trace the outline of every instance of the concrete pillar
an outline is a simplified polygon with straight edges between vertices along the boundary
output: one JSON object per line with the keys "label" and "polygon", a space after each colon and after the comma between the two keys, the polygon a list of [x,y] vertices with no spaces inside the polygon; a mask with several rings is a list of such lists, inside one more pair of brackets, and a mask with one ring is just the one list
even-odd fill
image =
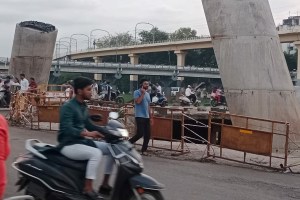
{"label": "concrete pillar", "polygon": [[127,55],[130,57],[130,63],[134,65],[138,65],[139,63],[139,55],[135,54],[131,54]]}
{"label": "concrete pillar", "polygon": [[298,51],[296,52],[298,52],[297,67],[297,79],[300,80],[300,42],[299,41],[294,43]]}
{"label": "concrete pillar", "polygon": [[178,50],[180,51],[176,51],[174,52],[177,56],[177,66],[178,66],[182,67],[186,65],[185,64],[186,52],[184,51]]}
{"label": "concrete pillar", "polygon": [[102,57],[96,56],[97,57],[93,57],[93,58],[96,64],[97,63],[102,63],[103,59]]}
{"label": "concrete pillar", "polygon": [[130,75],[130,92],[134,93],[133,92],[138,88],[138,75]]}
{"label": "concrete pillar", "polygon": [[184,82],[184,77],[177,77],[177,87],[181,87],[183,80]]}
{"label": "concrete pillar", "polygon": [[102,80],[102,74],[94,74],[94,78],[97,82],[98,81]]}
{"label": "concrete pillar", "polygon": [[[221,76],[230,113],[235,114],[280,121],[289,122],[290,126],[291,137],[294,142],[300,142],[300,106],[297,101],[294,88],[292,82],[284,56],[268,0],[249,0],[245,1],[237,0],[202,0],[203,5],[213,45]],[[272,128],[271,124],[266,122],[252,121],[248,128],[257,129],[270,132]],[[285,138],[274,134],[273,143],[274,150],[284,150]],[[234,118],[231,120],[235,126],[245,126],[245,121]],[[285,133],[284,127],[277,126],[276,132]],[[292,149],[292,142],[290,146]]]}
{"label": "concrete pillar", "polygon": [[49,76],[52,63],[56,39],[58,32],[54,25],[46,24],[39,22],[26,21],[18,24],[16,26],[13,44],[11,55],[11,60],[9,70],[9,74],[19,77],[20,73],[24,73],[28,79],[31,77],[35,78],[37,84],[48,84]]}

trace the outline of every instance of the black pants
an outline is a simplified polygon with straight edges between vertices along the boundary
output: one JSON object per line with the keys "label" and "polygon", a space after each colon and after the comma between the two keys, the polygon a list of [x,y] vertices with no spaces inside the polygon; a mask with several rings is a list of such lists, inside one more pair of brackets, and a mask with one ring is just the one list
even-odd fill
{"label": "black pants", "polygon": [[141,118],[137,117],[136,120],[137,131],[136,133],[129,141],[133,144],[141,138],[144,137],[144,139],[142,148],[142,152],[143,152],[147,151],[148,145],[150,138],[150,119],[148,118]]}

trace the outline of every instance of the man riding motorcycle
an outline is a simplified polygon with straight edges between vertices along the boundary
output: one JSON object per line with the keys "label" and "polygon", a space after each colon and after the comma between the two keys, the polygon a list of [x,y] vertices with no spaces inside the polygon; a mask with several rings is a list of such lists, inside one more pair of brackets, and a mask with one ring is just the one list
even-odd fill
{"label": "man riding motorcycle", "polygon": [[73,82],[75,97],[63,105],[60,112],[60,128],[58,136],[58,141],[59,143],[58,148],[63,155],[73,160],[88,160],[87,168],[86,169],[85,184],[83,192],[88,198],[97,200],[102,199],[93,189],[92,184],[94,179],[96,179],[97,169],[103,155],[107,156],[107,160],[104,179],[102,185],[99,190],[102,193],[109,193],[111,189],[108,183],[110,175],[112,171],[114,162],[105,142],[95,141],[87,138],[99,139],[97,138],[103,138],[105,133],[105,129],[95,125],[90,121],[87,108],[83,100],[90,100],[92,95],[92,80],[84,77],[77,77]]}

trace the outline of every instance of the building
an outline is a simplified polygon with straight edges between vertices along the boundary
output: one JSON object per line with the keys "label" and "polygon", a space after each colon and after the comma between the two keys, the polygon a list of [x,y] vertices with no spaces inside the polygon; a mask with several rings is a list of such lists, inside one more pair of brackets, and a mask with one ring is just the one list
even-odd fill
{"label": "building", "polygon": [[[295,30],[299,31],[300,29],[300,16],[291,16],[286,19],[284,19],[282,25],[279,25],[277,28],[278,31],[291,31]],[[283,51],[289,54],[293,54],[296,53],[296,49],[297,49],[293,43],[285,43],[283,44],[282,45]]]}

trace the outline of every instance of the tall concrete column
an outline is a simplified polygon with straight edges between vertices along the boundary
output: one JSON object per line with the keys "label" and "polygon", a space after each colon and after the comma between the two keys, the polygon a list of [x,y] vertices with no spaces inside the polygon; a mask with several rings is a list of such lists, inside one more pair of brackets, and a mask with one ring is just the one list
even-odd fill
{"label": "tall concrete column", "polygon": [[300,42],[299,41],[294,43],[297,49],[298,54],[297,65],[297,79],[300,80]]}
{"label": "tall concrete column", "polygon": [[138,85],[138,75],[130,75],[130,92],[132,92],[132,93],[137,89]]}
{"label": "tall concrete column", "polygon": [[55,44],[58,31],[53,25],[40,22],[26,21],[17,24],[16,26],[13,44],[11,55],[11,61],[9,69],[9,74],[19,77],[20,73],[24,73],[28,79],[31,77],[35,78],[37,84],[48,84],[49,76],[52,63]]}
{"label": "tall concrete column", "polygon": [[95,63],[102,63],[103,59],[102,57],[96,56],[97,57],[93,57]]}
{"label": "tall concrete column", "polygon": [[139,63],[139,55],[135,54],[131,54],[127,55],[130,57],[130,63],[134,65],[138,65]]}
{"label": "tall concrete column", "polygon": [[185,62],[186,54],[188,54],[184,51],[178,50],[180,51],[176,51],[174,52],[177,56],[177,66],[183,67],[184,65],[185,67]]}
{"label": "tall concrete column", "polygon": [[[290,138],[297,142],[300,142],[300,108],[296,98],[292,82],[284,56],[276,29],[269,3],[267,0],[249,0],[245,1],[237,0],[202,0],[212,40],[213,47],[215,52],[226,97],[230,113],[260,118],[290,122],[291,126],[290,129],[291,133]],[[271,123],[260,122],[252,120],[248,127],[268,131],[272,130]],[[273,139],[273,147],[279,150],[284,148],[285,138],[281,137],[275,135]],[[240,120],[233,118],[233,125],[245,125],[245,120]],[[278,126],[275,131],[285,134],[284,126]]]}

